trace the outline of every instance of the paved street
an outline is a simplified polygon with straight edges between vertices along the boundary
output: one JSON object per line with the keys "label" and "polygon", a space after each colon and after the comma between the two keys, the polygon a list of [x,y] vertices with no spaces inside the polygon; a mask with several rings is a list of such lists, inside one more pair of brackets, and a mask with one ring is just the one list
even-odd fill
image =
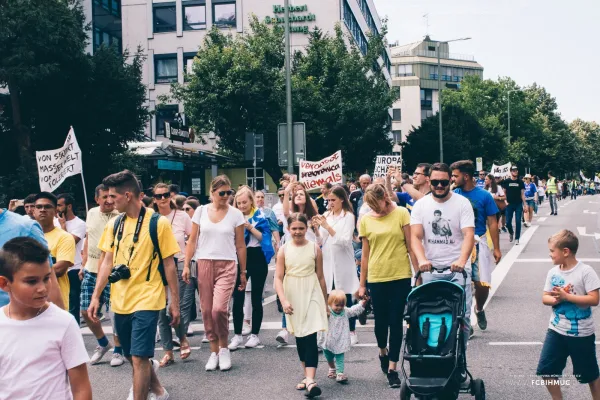
{"label": "paved street", "polygon": [[[484,379],[489,399],[549,399],[545,387],[532,384],[551,309],[541,304],[541,296],[546,273],[551,266],[547,253],[547,238],[563,227],[576,231],[584,227],[589,235],[600,231],[596,212],[600,209],[600,196],[586,196],[575,201],[561,200],[558,216],[550,216],[547,202],[539,211],[532,227],[524,228],[520,246],[512,247],[508,240],[508,234],[501,234],[503,260],[496,268],[493,275],[494,293],[486,308],[488,319],[488,331],[477,331],[468,348],[468,364],[473,376]],[[280,317],[273,301],[272,270],[267,285],[265,296],[265,317],[260,337],[265,347],[255,349],[239,350],[232,354],[233,369],[228,372],[204,372],[204,366],[210,353],[206,344],[199,350],[201,337],[201,320],[195,321],[196,335],[190,338],[194,350],[187,362],[178,361],[174,365],[160,371],[160,378],[174,399],[302,399],[303,393],[294,391],[294,385],[302,378],[295,347],[278,348],[274,338],[280,327]],[[350,379],[350,384],[342,386],[326,378],[326,363],[321,359],[317,379],[323,389],[323,399],[397,399],[400,391],[388,389],[386,379],[380,372],[371,319],[365,327],[358,326],[360,343],[346,355],[346,371]],[[104,363],[89,368],[95,399],[125,399],[131,384],[131,368],[127,365],[113,369],[107,364],[110,360],[107,354]],[[580,248],[578,258],[589,263],[600,273],[599,243],[593,236],[580,236]],[[571,386],[563,387],[565,399],[589,399],[589,390],[572,379]],[[86,345],[91,355],[97,343],[86,329],[82,329]],[[600,316],[595,309],[596,326],[600,326]],[[157,351],[156,358],[160,358],[163,352]],[[572,373],[569,363],[566,374]],[[107,331],[111,324],[105,323]]]}

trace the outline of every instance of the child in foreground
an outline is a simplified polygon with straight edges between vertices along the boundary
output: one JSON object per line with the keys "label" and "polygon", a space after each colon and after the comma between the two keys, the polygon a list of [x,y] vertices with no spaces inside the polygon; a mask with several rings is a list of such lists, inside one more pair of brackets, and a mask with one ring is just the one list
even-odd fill
{"label": "child in foreground", "polygon": [[600,399],[600,374],[596,357],[594,324],[591,307],[599,305],[599,296],[600,280],[593,268],[577,260],[578,239],[572,231],[562,230],[548,239],[550,256],[555,266],[548,273],[544,287],[543,300],[544,305],[552,306],[553,311],[537,369],[537,374],[545,379],[547,388],[554,400],[563,399],[559,379],[565,367],[567,359],[570,356],[573,366],[573,374],[580,383],[589,384],[593,400]]}
{"label": "child in foreground", "polygon": [[328,303],[330,311],[328,330],[323,351],[329,366],[328,378],[335,379],[340,383],[347,383],[348,379],[344,371],[344,354],[351,348],[351,343],[349,319],[360,315],[364,310],[365,299],[350,308],[346,308],[346,294],[340,290],[334,290],[329,293]]}
{"label": "child in foreground", "polygon": [[10,303],[0,309],[0,381],[0,399],[21,400],[92,400],[92,392],[86,365],[89,359],[78,325],[72,315],[53,304],[48,302],[49,280],[51,271],[48,260],[49,253],[47,249],[33,238],[19,237],[6,242],[0,253],[0,287],[10,295]]}

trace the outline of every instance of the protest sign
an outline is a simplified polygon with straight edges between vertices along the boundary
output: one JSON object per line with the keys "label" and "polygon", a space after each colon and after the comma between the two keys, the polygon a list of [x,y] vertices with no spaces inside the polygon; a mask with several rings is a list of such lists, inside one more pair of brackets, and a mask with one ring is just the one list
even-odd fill
{"label": "protest sign", "polygon": [[314,189],[320,187],[322,184],[327,183],[335,184],[342,183],[342,156],[341,150],[328,157],[316,162],[300,160],[299,169],[299,182],[303,183],[308,190]]}
{"label": "protest sign", "polygon": [[510,173],[510,169],[512,164],[510,162],[502,165],[497,165],[493,164],[491,173],[496,177],[500,177],[504,179],[509,178],[510,178],[511,174]]}
{"label": "protest sign", "polygon": [[81,152],[76,139],[73,129],[71,127],[64,144],[61,148],[55,150],[41,151],[36,151],[36,156],[39,175],[40,189],[43,191],[52,192],[62,184],[66,178],[75,175],[82,173]]}
{"label": "protest sign", "polygon": [[483,161],[482,157],[477,157],[476,160],[476,170],[478,171],[482,171],[483,169]]}
{"label": "protest sign", "polygon": [[394,166],[398,165],[401,171],[402,157],[398,155],[388,155],[386,156],[377,156],[376,161],[375,169],[373,174],[373,178],[384,177],[386,176],[388,166],[392,165]]}

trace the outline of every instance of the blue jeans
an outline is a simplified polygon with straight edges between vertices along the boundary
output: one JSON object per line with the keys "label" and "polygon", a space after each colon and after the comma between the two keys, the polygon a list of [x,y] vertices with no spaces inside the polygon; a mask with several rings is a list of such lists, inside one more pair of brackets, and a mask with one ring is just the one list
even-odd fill
{"label": "blue jeans", "polygon": [[557,203],[557,195],[554,193],[550,193],[549,195],[548,193],[548,198],[550,205],[551,209],[551,213],[553,213],[557,212],[558,208]]}
{"label": "blue jeans", "polygon": [[[518,203],[516,204],[508,204],[506,208],[506,226],[508,230],[511,235],[515,234],[515,239],[519,241],[521,233],[521,228],[523,209],[523,203]],[[516,232],[513,231],[512,223],[513,215],[515,218],[516,228]]]}

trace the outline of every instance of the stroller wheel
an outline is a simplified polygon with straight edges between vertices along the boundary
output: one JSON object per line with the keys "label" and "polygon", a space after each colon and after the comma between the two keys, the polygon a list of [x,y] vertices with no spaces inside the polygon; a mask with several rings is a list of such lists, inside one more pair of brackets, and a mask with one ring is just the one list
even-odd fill
{"label": "stroller wheel", "polygon": [[406,380],[403,380],[401,385],[400,392],[400,400],[410,400],[411,398],[411,394],[410,390],[407,385]]}
{"label": "stroller wheel", "polygon": [[480,379],[474,379],[471,383],[471,395],[475,397],[475,400],[485,400],[486,396],[485,395],[485,387],[484,382]]}

